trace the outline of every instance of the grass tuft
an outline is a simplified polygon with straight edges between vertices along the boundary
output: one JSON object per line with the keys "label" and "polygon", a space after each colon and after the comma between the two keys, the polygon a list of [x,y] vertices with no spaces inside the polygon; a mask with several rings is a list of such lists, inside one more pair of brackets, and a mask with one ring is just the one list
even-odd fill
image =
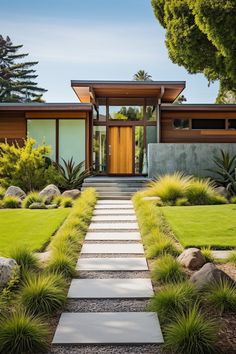
{"label": "grass tuft", "polygon": [[24,200],[23,199],[22,206],[25,208],[29,208],[29,206],[33,203],[44,203],[44,198],[40,196],[38,192],[33,191],[29,193]]}
{"label": "grass tuft", "polygon": [[228,256],[227,261],[228,262],[232,264],[236,265],[236,251],[232,251],[234,252],[230,252],[232,253]]}
{"label": "grass tuft", "polygon": [[219,328],[215,320],[208,319],[200,313],[198,305],[195,305],[185,313],[177,314],[175,320],[166,327],[165,332],[165,344],[168,349],[171,349],[172,352],[178,354],[205,354],[216,353],[215,345]]}
{"label": "grass tuft", "polygon": [[72,256],[63,253],[59,250],[55,250],[52,257],[47,266],[47,271],[55,273],[60,274],[67,278],[72,278],[75,272],[75,262]]}
{"label": "grass tuft", "polygon": [[163,283],[181,282],[185,280],[186,279],[186,275],[181,265],[175,258],[170,255],[164,255],[158,259],[157,260],[154,265],[152,272],[152,276],[153,280]]}
{"label": "grass tuft", "polygon": [[201,247],[201,252],[205,258],[207,263],[208,262],[214,263],[215,261],[215,257],[213,255],[212,251],[210,247],[203,247],[202,249]]}
{"label": "grass tuft", "polygon": [[30,315],[23,311],[15,311],[10,316],[2,318],[0,324],[0,353],[15,354],[29,353],[31,354],[35,353],[39,353],[47,350],[47,345],[48,329],[39,317]]}
{"label": "grass tuft", "polygon": [[173,241],[163,238],[157,242],[157,241],[150,244],[146,252],[148,260],[149,259],[155,258],[162,255],[169,254],[173,256],[177,256],[179,255],[179,251],[177,249]]}
{"label": "grass tuft", "polygon": [[191,305],[193,305],[196,300],[197,296],[195,287],[191,283],[187,282],[175,284],[169,284],[161,288],[155,295],[151,300],[149,306],[149,310],[152,311],[157,312],[163,322],[167,322],[175,317],[176,313],[185,312],[188,310]]}
{"label": "grass tuft", "polygon": [[18,197],[12,196],[6,196],[2,201],[2,206],[3,208],[7,208],[11,209],[20,208],[21,206],[21,201]]}
{"label": "grass tuft", "polygon": [[4,187],[0,186],[0,200],[2,200],[4,198],[5,194],[6,191]]}
{"label": "grass tuft", "polygon": [[16,247],[11,250],[9,256],[14,259],[20,267],[21,272],[22,274],[27,272],[30,271],[38,269],[39,265],[39,263],[36,255],[32,252],[26,247],[22,245],[17,247]]}
{"label": "grass tuft", "polygon": [[215,283],[211,283],[204,293],[204,298],[211,304],[214,309],[218,310],[221,314],[227,312],[236,312],[236,286],[226,281],[222,281]]}
{"label": "grass tuft", "polygon": [[21,290],[21,299],[23,304],[28,311],[33,314],[45,314],[47,315],[53,313],[61,308],[65,302],[66,298],[65,289],[65,281],[63,287],[63,278],[58,274],[46,274],[48,275],[40,274],[33,274],[28,276],[24,282],[23,286]]}

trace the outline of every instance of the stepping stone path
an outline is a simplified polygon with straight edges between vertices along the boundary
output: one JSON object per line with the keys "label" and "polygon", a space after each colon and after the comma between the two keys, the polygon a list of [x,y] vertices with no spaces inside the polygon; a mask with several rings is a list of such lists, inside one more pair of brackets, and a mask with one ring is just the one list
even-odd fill
{"label": "stepping stone path", "polygon": [[[160,353],[159,345],[164,342],[157,314],[152,312],[145,312],[146,301],[154,294],[149,274],[147,262],[144,256],[144,251],[135,214],[131,200],[98,200],[91,223],[76,266],[77,277],[72,280],[68,293],[67,312],[62,313],[53,340],[52,353],[142,353]],[[80,309],[81,304],[87,306],[86,311]],[[125,302],[125,313],[122,309],[122,302]],[[95,311],[89,307],[96,304]],[[135,307],[138,301],[140,307]]]}

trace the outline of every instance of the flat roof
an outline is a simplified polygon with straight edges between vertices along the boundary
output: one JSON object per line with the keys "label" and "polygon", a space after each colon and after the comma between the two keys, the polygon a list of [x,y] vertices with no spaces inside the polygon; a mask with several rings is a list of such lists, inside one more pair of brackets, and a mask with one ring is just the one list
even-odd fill
{"label": "flat roof", "polygon": [[185,104],[162,104],[160,109],[163,111],[192,111],[190,110],[199,111],[216,111],[214,110],[221,111],[236,111],[236,104],[213,104],[187,104],[183,103]]}
{"label": "flat roof", "polygon": [[184,89],[186,84],[185,81],[117,81],[91,80],[72,80],[71,85],[77,96],[81,102],[91,102],[91,100],[96,100],[100,98],[106,98],[104,97],[113,98],[160,98],[162,102],[172,103],[181,93]]}
{"label": "flat roof", "polygon": [[5,111],[3,110],[12,111],[51,111],[55,110],[62,111],[91,111],[92,109],[92,104],[90,103],[38,103],[0,103],[0,111]]}

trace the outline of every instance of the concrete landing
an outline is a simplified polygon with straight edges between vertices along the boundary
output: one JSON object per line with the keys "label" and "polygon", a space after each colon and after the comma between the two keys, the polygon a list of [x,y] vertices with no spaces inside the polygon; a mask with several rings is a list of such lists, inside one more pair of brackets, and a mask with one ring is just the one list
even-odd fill
{"label": "concrete landing", "polygon": [[141,257],[134,257],[130,258],[80,258],[77,263],[76,270],[79,271],[147,271],[148,269],[147,263],[145,258]]}
{"label": "concrete landing", "polygon": [[96,244],[92,243],[84,243],[82,247],[81,254],[144,254],[144,249],[142,244],[140,243],[126,243],[128,244],[122,243],[107,243],[99,244],[101,243]]}
{"label": "concrete landing", "polygon": [[89,232],[86,234],[85,241],[137,241],[141,240],[141,237],[139,232],[129,232],[131,231],[125,232],[115,232],[109,231],[111,232]]}

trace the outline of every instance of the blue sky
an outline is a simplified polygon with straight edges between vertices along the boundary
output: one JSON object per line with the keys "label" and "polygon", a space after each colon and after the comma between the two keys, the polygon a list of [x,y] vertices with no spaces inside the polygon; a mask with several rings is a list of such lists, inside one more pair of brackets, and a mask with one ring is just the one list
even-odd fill
{"label": "blue sky", "polygon": [[208,88],[208,83],[203,75],[189,75],[185,69],[174,64],[170,61],[165,45],[165,33],[154,16],[149,0],[43,0],[39,1],[25,0],[1,1],[1,23],[2,35],[9,35],[14,43],[24,45],[24,52],[30,53],[30,59],[40,61],[37,67],[38,81],[39,85],[49,90],[44,96],[47,102],[76,102],[77,98],[70,87],[70,80],[82,79],[125,80],[130,80],[135,72],[141,69],[147,70],[154,80],[168,80],[186,81],[186,88],[184,93],[187,98],[187,103],[214,103],[218,89],[218,82]]}

